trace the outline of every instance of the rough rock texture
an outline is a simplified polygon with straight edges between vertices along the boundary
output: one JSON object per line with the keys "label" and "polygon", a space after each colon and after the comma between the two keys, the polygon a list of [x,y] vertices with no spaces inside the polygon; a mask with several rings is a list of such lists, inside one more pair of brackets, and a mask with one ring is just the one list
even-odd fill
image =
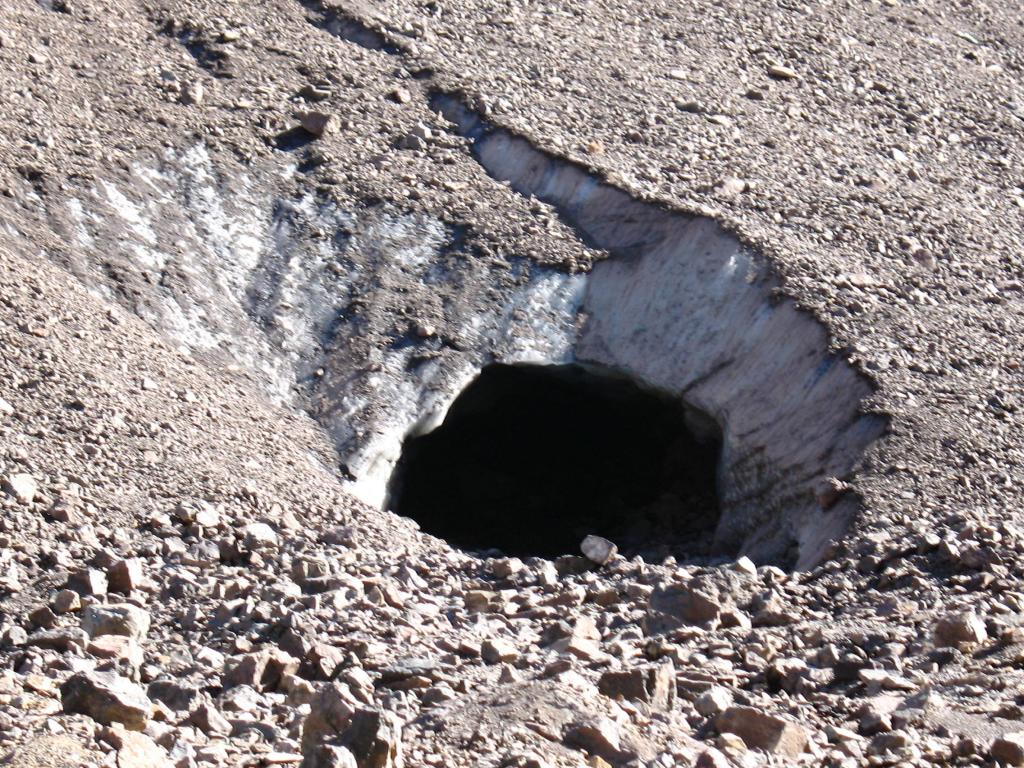
{"label": "rough rock texture", "polygon": [[142,689],[128,680],[111,672],[82,672],[71,677],[61,685],[60,692],[62,705],[65,712],[86,714],[98,722],[107,725],[118,723],[129,729],[137,731],[143,730],[150,716],[151,704]]}
{"label": "rough rock texture", "polygon": [[145,610],[137,606],[125,604],[116,604],[112,605],[90,605],[82,611],[82,628],[93,638],[105,635],[121,635],[137,640],[144,638],[150,628],[150,616]]}
{"label": "rough rock texture", "polygon": [[[117,765],[128,743],[155,745],[175,767],[299,764],[316,745],[332,748],[336,765],[401,754],[408,765],[552,766],[609,765],[977,765],[1018,760],[1024,685],[1021,370],[1024,340],[1022,29],[1016,4],[693,2],[454,3],[165,0],[9,0],[0,9],[0,656],[0,753],[16,766]],[[726,427],[719,545],[595,564],[571,551],[554,561],[455,550],[379,507],[404,435],[436,426],[456,393],[489,361],[569,362],[576,356],[602,357],[690,401],[696,430]],[[121,603],[149,614],[149,632],[89,637],[94,617]],[[359,744],[344,742],[356,711],[377,723]],[[107,733],[112,721],[144,730],[145,743]],[[652,665],[675,685],[650,687]]]}
{"label": "rough rock texture", "polygon": [[783,718],[770,715],[750,707],[730,707],[718,716],[715,722],[719,732],[735,734],[740,737],[747,746],[762,749],[769,753],[796,759],[805,749],[808,742],[808,735],[806,729]]}

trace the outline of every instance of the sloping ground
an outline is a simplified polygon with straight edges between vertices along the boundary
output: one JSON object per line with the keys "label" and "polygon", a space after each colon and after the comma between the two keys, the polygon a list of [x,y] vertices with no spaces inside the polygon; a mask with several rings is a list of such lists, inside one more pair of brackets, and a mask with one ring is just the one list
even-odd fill
{"label": "sloping ground", "polygon": [[[156,763],[394,765],[399,748],[412,765],[683,765],[701,761],[914,764],[1014,762],[1021,711],[1020,391],[1021,270],[1020,108],[1020,20],[1010,6],[938,11],[899,5],[785,10],[769,5],[380,5],[61,2],[14,1],[0,10],[0,79],[5,95],[0,146],[0,510],[0,736],[15,765],[37,759],[58,732],[124,766],[144,752]],[[725,432],[722,536],[761,559],[804,562],[799,572],[719,558],[688,562],[482,559],[419,533],[414,524],[351,498],[378,499],[407,430],[429,429],[476,370],[489,361],[559,363],[575,359],[604,362],[685,398]],[[335,117],[322,138],[295,128],[307,109]],[[436,114],[438,94],[471,112]],[[136,739],[107,726],[111,718],[146,731]]]}

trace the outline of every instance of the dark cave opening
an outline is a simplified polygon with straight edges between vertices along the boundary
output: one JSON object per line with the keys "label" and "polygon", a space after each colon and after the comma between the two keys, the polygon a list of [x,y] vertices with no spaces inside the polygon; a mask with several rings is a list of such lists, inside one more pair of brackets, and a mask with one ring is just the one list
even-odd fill
{"label": "dark cave opening", "polygon": [[389,509],[418,521],[423,530],[466,550],[499,550],[507,555],[552,557],[578,553],[581,540],[589,533],[612,539],[624,555],[693,557],[708,554],[719,514],[715,480],[721,445],[719,429],[710,418],[683,405],[677,398],[648,388],[627,377],[602,368],[575,364],[550,366],[492,364],[458,395],[442,424],[429,433],[408,438],[389,485]]}

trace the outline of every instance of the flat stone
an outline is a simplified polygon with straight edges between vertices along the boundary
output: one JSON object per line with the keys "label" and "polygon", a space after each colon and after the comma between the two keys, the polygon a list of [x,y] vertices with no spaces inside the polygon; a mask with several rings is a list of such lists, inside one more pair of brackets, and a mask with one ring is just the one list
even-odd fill
{"label": "flat stone", "polygon": [[115,724],[103,732],[102,738],[117,750],[117,768],[173,768],[173,764],[166,751],[145,734],[132,731]]}
{"label": "flat stone", "polygon": [[751,707],[733,706],[724,711],[716,720],[716,726],[721,733],[731,733],[740,737],[747,746],[785,757],[796,758],[804,752],[809,740],[809,736],[806,729],[799,725],[783,718],[769,714]]}
{"label": "flat stone", "polygon": [[142,665],[144,659],[142,650],[133,638],[120,635],[104,635],[90,640],[86,650],[95,657],[102,658],[123,659],[133,666],[137,667]]}
{"label": "flat stone", "polygon": [[263,754],[261,760],[264,766],[280,765],[287,765],[301,763],[303,759],[302,755],[298,753],[274,751]]}
{"label": "flat stone", "polygon": [[24,473],[15,473],[5,477],[2,484],[3,490],[23,505],[31,504],[36,498],[38,491],[38,483],[30,474]]}
{"label": "flat stone", "polygon": [[600,648],[598,642],[589,638],[574,635],[557,641],[551,645],[552,649],[560,653],[565,653],[586,661],[604,660],[608,657]]}
{"label": "flat stone", "polygon": [[775,79],[784,80],[790,80],[797,79],[799,76],[797,72],[791,68],[781,65],[772,65],[768,67],[768,74]]}
{"label": "flat stone", "polygon": [[382,668],[378,672],[380,684],[388,684],[416,676],[429,676],[438,670],[440,665],[436,660],[424,657],[406,657],[397,660]]}
{"label": "flat stone", "polygon": [[245,526],[244,531],[245,542],[247,547],[255,549],[264,548],[272,548],[278,546],[279,542],[279,536],[273,527],[267,523],[259,522],[254,522]]}
{"label": "flat stone", "polygon": [[481,655],[484,661],[493,664],[514,662],[519,656],[517,649],[510,642],[499,639],[487,639],[481,645]]}
{"label": "flat stone", "polygon": [[78,628],[63,628],[51,630],[42,630],[32,633],[26,640],[25,644],[34,647],[51,649],[63,652],[67,652],[73,648],[85,648],[88,643],[88,636],[86,632]]}
{"label": "flat stone", "polygon": [[718,621],[723,607],[719,602],[702,591],[683,585],[672,585],[655,590],[651,595],[649,601],[649,610],[645,620],[648,631],[653,634],[680,628],[687,625],[696,625],[707,624]]}
{"label": "flat stone", "polygon": [[199,687],[182,680],[159,679],[150,683],[147,689],[147,695],[152,700],[159,701],[174,711],[183,712],[190,711],[201,698],[201,691]]}

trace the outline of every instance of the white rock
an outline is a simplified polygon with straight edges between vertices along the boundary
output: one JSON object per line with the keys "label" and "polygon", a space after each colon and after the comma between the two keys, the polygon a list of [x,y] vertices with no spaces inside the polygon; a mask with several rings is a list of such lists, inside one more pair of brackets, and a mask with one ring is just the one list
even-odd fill
{"label": "white rock", "polygon": [[731,564],[730,568],[734,571],[751,577],[757,577],[757,567],[747,556],[742,556]]}
{"label": "white rock", "polygon": [[733,701],[731,693],[726,689],[720,686],[713,686],[696,700],[695,707],[700,714],[709,717],[718,715],[732,705]]}
{"label": "white rock", "polygon": [[6,477],[3,483],[3,488],[9,495],[13,497],[22,504],[31,504],[35,499],[38,492],[38,484],[32,476],[26,473],[16,473]]}
{"label": "white rock", "polygon": [[494,664],[504,662],[514,662],[518,657],[518,652],[514,646],[507,641],[499,639],[490,639],[484,641],[481,646],[481,655],[483,659],[489,663]]}
{"label": "white rock", "polygon": [[583,554],[590,560],[599,565],[604,565],[617,555],[618,550],[616,545],[612,542],[602,537],[594,535],[587,535],[581,543],[580,547]]}
{"label": "white rock", "polygon": [[278,546],[278,537],[275,531],[267,524],[258,522],[247,525],[244,530],[246,545],[252,549],[271,548]]}
{"label": "white rock", "polygon": [[151,621],[148,612],[141,608],[130,604],[121,604],[117,605],[90,605],[83,611],[82,620],[82,628],[93,638],[103,635],[122,635],[138,640],[146,637]]}

